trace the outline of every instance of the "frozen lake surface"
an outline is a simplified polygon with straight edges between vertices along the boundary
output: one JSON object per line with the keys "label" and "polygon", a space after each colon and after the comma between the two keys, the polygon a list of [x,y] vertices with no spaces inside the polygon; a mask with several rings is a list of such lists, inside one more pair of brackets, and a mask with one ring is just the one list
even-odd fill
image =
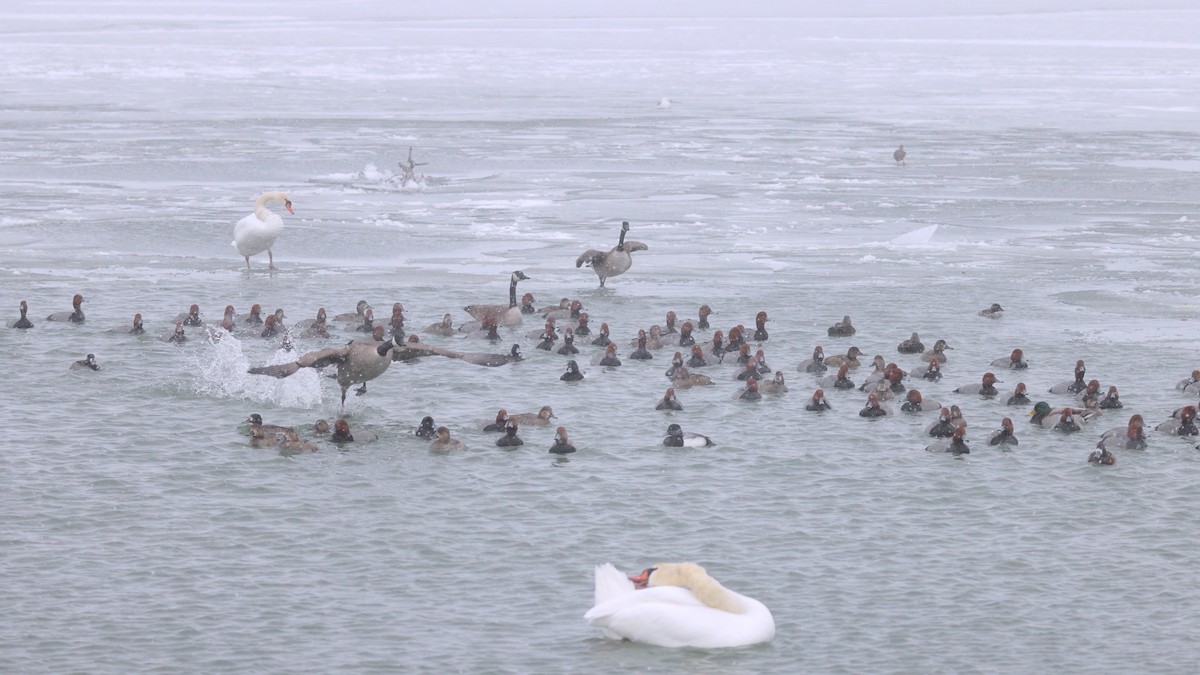
{"label": "frozen lake surface", "polygon": [[[0,9],[0,305],[6,325],[28,301],[33,330],[0,329],[7,437],[2,476],[0,671],[9,672],[1194,672],[1200,657],[1195,561],[1200,558],[1200,454],[1193,441],[1152,433],[1146,452],[1121,452],[1112,468],[1085,463],[1100,434],[1140,412],[1152,427],[1197,398],[1173,387],[1199,365],[1200,11],[1183,2],[1071,2],[1046,12],[1034,1],[850,6],[698,3],[445,4],[240,2],[10,3]],[[340,415],[338,386],[308,370],[283,381],[246,374],[246,368],[296,357],[247,332],[211,344],[197,328],[181,346],[157,340],[193,302],[214,322],[224,306],[284,308],[288,322],[350,311],[365,298],[384,321],[397,301],[421,340],[469,352],[523,347],[525,362],[492,370],[438,357],[397,364],[346,403],[345,417],[378,441],[293,456],[251,446],[239,425],[251,413],[297,428]],[[468,303],[504,303],[512,270],[541,307],[577,297],[627,354],[636,331],[711,304],[722,331],[769,312],[767,361],[788,378],[788,395],[738,402],[734,365],[705,368],[716,384],[679,391],[683,412],[656,412],[674,347],[612,370],[589,364],[600,349],[580,341],[583,382],[561,383],[566,357],[536,350],[537,317],[496,344],[423,332],[447,312],[462,324]],[[670,650],[608,641],[581,619],[592,603],[592,566],[608,561],[627,571],[687,559],[774,611],[774,642],[735,651]],[[818,344],[831,356],[855,345],[910,370],[921,362],[895,348],[913,332],[952,345],[942,382],[907,384],[965,412],[971,455],[926,454],[931,415],[860,419],[865,393],[828,391],[833,411],[805,412],[817,379],[796,369]],[[1071,377],[1076,359],[1126,403],[1069,436],[1038,428],[1004,400],[1020,380],[1036,400],[1068,404],[1048,388]],[[265,190],[286,190],[296,208],[274,249],[277,273],[258,255],[251,271],[230,244],[233,225]],[[523,427],[524,447],[507,453],[480,429],[501,407],[521,413],[550,404],[580,452],[563,459],[547,454],[554,428]],[[573,262],[585,249],[613,247],[621,221],[649,248],[605,288]],[[1017,347],[1031,367],[1001,376],[999,400],[956,394]],[[410,432],[425,414],[450,428],[470,451],[438,456]],[[660,443],[670,422],[715,438],[715,449],[668,449]],[[1013,418],[1021,445],[1006,452],[985,445],[1005,415]],[[84,325],[46,322],[78,293],[86,297]],[[300,352],[340,344],[356,335],[339,321],[330,340],[294,339]],[[397,178],[411,146],[425,181],[405,186]],[[848,314],[859,329],[853,338],[828,338],[826,328]],[[111,331],[143,314],[145,337]],[[67,369],[91,351],[101,372]],[[1007,309],[1001,320],[976,315],[994,302]]]}

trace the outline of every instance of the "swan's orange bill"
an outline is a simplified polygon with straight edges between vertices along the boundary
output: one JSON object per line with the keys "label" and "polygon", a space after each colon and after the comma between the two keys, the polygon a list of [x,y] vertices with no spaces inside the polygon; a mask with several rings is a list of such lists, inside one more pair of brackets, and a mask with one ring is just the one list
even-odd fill
{"label": "swan's orange bill", "polygon": [[640,575],[628,577],[630,581],[634,583],[636,589],[644,589],[648,584],[649,577],[654,568],[645,569]]}

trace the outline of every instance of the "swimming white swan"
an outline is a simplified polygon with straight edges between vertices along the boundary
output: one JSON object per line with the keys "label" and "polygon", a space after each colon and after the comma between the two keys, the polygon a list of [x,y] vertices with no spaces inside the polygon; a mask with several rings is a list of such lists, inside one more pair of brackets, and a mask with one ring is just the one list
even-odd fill
{"label": "swimming white swan", "polygon": [[663,563],[650,568],[635,577],[627,577],[612,565],[607,563],[595,568],[595,606],[583,616],[591,625],[602,628],[606,637],[615,640],[623,639],[666,647],[724,648],[750,645],[770,641],[776,631],[771,611],[761,602],[726,589],[695,563]]}
{"label": "swimming white swan", "polygon": [[282,203],[289,214],[293,214],[292,204],[285,192],[265,192],[256,199],[253,213],[243,218],[236,223],[234,230],[234,240],[231,242],[246,259],[247,268],[250,269],[250,257],[267,250],[269,257],[269,269],[274,270],[272,246],[283,230],[283,218],[266,207],[273,203]]}

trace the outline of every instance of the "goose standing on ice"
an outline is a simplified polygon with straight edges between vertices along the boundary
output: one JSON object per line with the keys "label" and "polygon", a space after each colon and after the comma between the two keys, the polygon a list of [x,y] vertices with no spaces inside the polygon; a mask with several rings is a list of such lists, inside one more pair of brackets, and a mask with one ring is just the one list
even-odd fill
{"label": "goose standing on ice", "polygon": [[902,143],[893,153],[893,157],[896,162],[897,166],[902,166],[906,165],[905,158],[906,156],[906,152]]}
{"label": "goose standing on ice", "polygon": [[234,239],[232,243],[245,258],[248,270],[250,267],[250,257],[264,251],[268,251],[270,271],[277,269],[273,263],[272,246],[283,231],[283,220],[281,216],[267,208],[271,203],[282,203],[289,214],[293,214],[292,203],[285,192],[265,192],[256,199],[253,213],[243,218],[236,223],[234,230]]}
{"label": "goose standing on ice", "polygon": [[641,242],[633,241],[626,242],[625,237],[630,228],[628,221],[624,221],[622,225],[617,246],[606,252],[594,249],[589,249],[579,256],[576,261],[577,269],[585,264],[589,265],[599,277],[600,286],[604,287],[606,278],[617,276],[629,270],[632,264],[631,253],[635,251],[648,250],[647,245]]}

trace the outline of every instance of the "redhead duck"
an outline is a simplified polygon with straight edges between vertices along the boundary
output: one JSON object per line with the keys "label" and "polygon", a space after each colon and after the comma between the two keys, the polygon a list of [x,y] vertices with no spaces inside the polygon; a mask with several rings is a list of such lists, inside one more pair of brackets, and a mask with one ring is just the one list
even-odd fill
{"label": "redhead duck", "polygon": [[1017,348],[1012,351],[1010,356],[997,359],[991,362],[991,366],[999,368],[1006,368],[1015,370],[1028,368],[1028,363],[1023,359],[1024,354],[1022,349]]}
{"label": "redhead duck", "polygon": [[906,394],[905,401],[901,407],[901,412],[915,413],[940,410],[942,406],[938,402],[933,400],[925,399],[919,390],[915,389],[910,389]]}
{"label": "redhead duck", "polygon": [[920,354],[925,351],[925,347],[919,337],[917,332],[913,332],[909,339],[901,342],[898,346],[899,353],[908,354]]}
{"label": "redhead duck", "polygon": [[823,390],[817,388],[804,408],[808,411],[820,411],[832,409],[832,407],[825,398]]}
{"label": "redhead duck", "polygon": [[341,403],[344,408],[346,394],[351,384],[362,383],[361,388],[355,391],[358,396],[366,393],[366,383],[383,374],[393,361],[390,351],[403,346],[394,338],[384,342],[376,342],[372,340],[357,340],[340,347],[332,347],[303,354],[295,361],[283,364],[250,368],[247,373],[284,378],[298,372],[300,368],[322,368],[336,364],[336,379],[341,389]]}
{"label": "redhead duck", "polygon": [[74,294],[72,301],[73,311],[69,312],[59,312],[48,315],[47,320],[52,321],[66,321],[72,323],[81,323],[85,321],[85,317],[81,307],[82,303],[85,301],[82,295]]}
{"label": "redhead duck", "polygon": [[762,394],[759,392],[758,381],[752,378],[746,380],[745,386],[736,392],[733,398],[737,400],[754,401],[758,401],[762,399]]}
{"label": "redhead duck", "polygon": [[830,375],[820,378],[819,383],[822,387],[843,390],[847,390],[855,388],[855,384],[852,380],[848,378],[849,365],[844,363],[839,368],[836,375]]}
{"label": "redhead duck", "polygon": [[221,329],[228,333],[233,333],[235,326],[234,322],[235,312],[233,305],[227,305],[223,313],[222,319],[218,325],[220,329]]}
{"label": "redhead duck", "polygon": [[354,329],[356,332],[371,333],[374,331],[374,317],[372,309],[368,308],[362,320]]}
{"label": "redhead duck", "polygon": [[587,336],[591,334],[589,325],[590,317],[587,312],[580,313],[580,315],[576,325],[574,331],[577,336]]}
{"label": "redhead duck", "polygon": [[681,352],[675,352],[672,360],[672,364],[664,373],[668,379],[673,379],[676,373],[680,368],[684,367],[684,363]]}
{"label": "redhead duck", "polygon": [[846,315],[843,320],[829,327],[827,332],[829,337],[847,337],[856,334],[856,328],[852,325],[850,317]]}
{"label": "redhead duck", "polygon": [[581,301],[577,299],[569,301],[567,305],[550,311],[544,315],[548,318],[552,318],[563,321],[577,322],[583,313],[583,306]]}
{"label": "redhead duck", "polygon": [[405,318],[403,314],[403,303],[395,302],[392,309],[392,313],[388,323],[388,330],[386,334],[403,339],[405,336],[404,326]]}
{"label": "redhead duck", "polygon": [[539,341],[535,348],[537,349],[549,352],[557,341],[557,333],[551,320],[547,322],[546,326],[538,338]]}
{"label": "redhead duck", "polygon": [[994,319],[998,319],[1002,316],[1004,311],[1000,304],[994,302],[990,307],[979,311],[978,314],[981,316]]}
{"label": "redhead duck", "polygon": [[563,331],[563,346],[558,348],[558,353],[566,357],[567,357],[581,352],[575,345],[575,330],[569,328]]}
{"label": "redhead duck", "polygon": [[667,429],[667,436],[663,439],[662,444],[668,447],[712,447],[716,445],[708,436],[692,432],[686,432],[677,424],[670,424]]}
{"label": "redhead duck", "polygon": [[477,322],[472,322],[465,324],[459,328],[460,332],[466,333],[466,337],[482,339],[494,342],[498,341],[502,339],[497,330],[498,325],[496,316],[488,316]]}
{"label": "redhead duck", "polygon": [[922,361],[927,362],[936,359],[939,364],[945,364],[947,359],[945,354],[945,350],[952,349],[943,339],[939,339],[935,343],[932,349],[921,354]]}
{"label": "redhead duck", "polygon": [[902,381],[906,376],[905,372],[893,363],[889,363],[885,369],[884,378],[877,383],[876,391],[880,393],[880,398],[890,399],[897,395],[905,393],[907,388]]}
{"label": "redhead duck", "polygon": [[741,371],[736,374],[734,379],[741,381],[759,380],[761,374],[758,368],[757,358],[751,357],[744,365]]}
{"label": "redhead duck", "polygon": [[243,319],[243,323],[253,326],[263,325],[264,321],[261,315],[261,305],[256,303],[252,305],[247,316]]}
{"label": "redhead duck", "polygon": [[495,304],[469,305],[463,309],[474,318],[481,321],[486,317],[494,317],[498,325],[510,327],[521,325],[523,318],[523,312],[522,305],[518,303],[516,292],[518,281],[530,279],[524,272],[517,270],[510,275],[509,302],[507,306]]}
{"label": "redhead duck", "polygon": [[1006,405],[1012,406],[1015,405],[1025,406],[1031,404],[1031,400],[1027,397],[1027,389],[1025,383],[1018,383],[1014,389],[1013,393],[1007,400]]}
{"label": "redhead duck", "polygon": [[355,437],[351,432],[348,422],[344,419],[338,419],[334,425],[332,434],[330,440],[335,443],[341,444],[355,441]]}
{"label": "redhead duck", "polygon": [[622,363],[616,355],[616,345],[611,343],[607,345],[604,354],[593,361],[594,364],[609,367],[618,367],[622,365]]}
{"label": "redhead duck", "polygon": [[801,362],[797,367],[799,372],[815,373],[817,374],[825,372],[827,368],[824,364],[824,353],[822,347],[818,345],[813,352],[812,358]]}
{"label": "redhead duck", "polygon": [[933,442],[927,446],[926,451],[933,453],[948,453],[956,456],[970,453],[965,437],[967,426],[964,424],[958,426],[948,438],[942,438]]}
{"label": "redhead duck", "polygon": [[749,361],[752,356],[750,352],[750,345],[747,343],[743,343],[737,351],[737,356],[735,360],[735,364],[744,366]]}
{"label": "redhead duck", "polygon": [[273,245],[283,230],[283,218],[267,207],[272,204],[281,202],[289,214],[294,214],[292,203],[286,193],[278,191],[263,192],[256,200],[252,214],[245,216],[236,223],[234,229],[234,238],[231,243],[245,259],[249,271],[251,256],[267,251],[269,258],[269,270],[277,270],[273,262]]}
{"label": "redhead duck", "polygon": [[712,379],[706,375],[698,373],[694,374],[690,373],[685,366],[681,366],[675,371],[674,375],[671,379],[673,384],[676,388],[685,389],[695,386],[704,386],[713,384]]}
{"label": "redhead duck", "polygon": [[504,435],[496,440],[495,445],[502,447],[515,447],[523,445],[524,441],[517,435],[519,427],[518,423],[511,419],[505,424]]}
{"label": "redhead duck", "polygon": [[668,311],[665,316],[664,322],[664,326],[662,327],[661,334],[666,335],[678,334],[678,330],[676,326],[677,316],[674,311]]}
{"label": "redhead duck", "polygon": [[924,365],[913,368],[910,374],[913,378],[933,382],[939,381],[942,377],[942,373],[940,365],[937,359],[932,359]]}
{"label": "redhead duck", "polygon": [[140,313],[135,313],[133,318],[132,325],[126,332],[133,335],[141,335],[145,333],[145,330],[143,325],[142,316]]}
{"label": "redhead duck", "polygon": [[708,320],[710,316],[715,314],[707,304],[703,304],[699,307],[698,314],[698,319],[695,325],[701,330],[710,330],[711,326]]}
{"label": "redhead duck", "polygon": [[873,388],[877,382],[883,380],[887,369],[887,364],[881,355],[876,355],[872,361],[873,370],[865,376],[863,383],[859,388],[860,391],[866,391]]}
{"label": "redhead duck", "polygon": [[1084,390],[1087,386],[1085,379],[1086,371],[1085,362],[1081,359],[1076,362],[1074,373],[1074,380],[1061,382],[1051,387],[1048,393],[1061,394],[1076,394]]}
{"label": "redhead duck", "polygon": [[525,335],[527,338],[545,341],[552,343],[557,341],[558,337],[557,335],[556,322],[555,318],[547,318],[543,328],[541,329],[528,331]]}
{"label": "redhead duck", "polygon": [[19,318],[9,323],[7,327],[19,329],[27,329],[33,327],[32,322],[27,318],[28,306],[26,300],[21,300],[19,304]]}
{"label": "redhead duck", "polygon": [[891,410],[880,403],[876,394],[872,393],[868,395],[867,404],[859,412],[859,417],[873,418],[887,416],[892,414]]}
{"label": "redhead duck", "polygon": [[101,368],[96,362],[94,354],[88,353],[84,359],[75,361],[69,367],[71,370],[84,369],[95,371],[99,371]]}
{"label": "redhead duck", "polygon": [[767,341],[769,338],[765,325],[768,320],[767,312],[761,311],[756,314],[756,328],[752,339],[757,342]]}
{"label": "redhead duck", "polygon": [[1054,424],[1053,429],[1064,433],[1070,433],[1077,432],[1082,429],[1075,419],[1075,416],[1071,408],[1063,408],[1059,416],[1058,421]]}
{"label": "redhead duck", "polygon": [[576,452],[576,448],[569,441],[568,433],[565,427],[559,426],[556,430],[553,444],[549,447],[549,453],[562,455]]}
{"label": "redhead duck", "polygon": [[995,397],[1000,394],[995,385],[999,381],[993,372],[986,372],[982,377],[980,383],[960,386],[954,390],[957,393],[978,395],[985,399],[990,399]]}
{"label": "redhead duck", "polygon": [[946,407],[940,408],[938,420],[933,423],[926,428],[927,435],[938,438],[947,438],[953,435],[954,431],[958,428],[959,424],[953,417],[951,410]]}
{"label": "redhead duck", "polygon": [[551,407],[547,405],[542,407],[537,413],[522,413],[509,416],[509,421],[528,426],[549,426],[551,419],[556,418]]}
{"label": "redhead duck", "polygon": [[1084,390],[1076,394],[1076,399],[1081,401],[1085,406],[1090,408],[1098,406],[1099,401],[1102,396],[1100,389],[1100,384],[1098,380],[1092,378],[1088,383]]}
{"label": "redhead duck", "polygon": [[1134,414],[1130,418],[1126,426],[1109,429],[1102,434],[1097,446],[1099,448],[1113,450],[1117,449],[1144,450],[1147,446],[1144,430],[1144,420],[1140,414]]}
{"label": "redhead duck", "polygon": [[861,365],[858,357],[865,354],[856,346],[852,346],[847,351],[845,355],[836,355],[830,356],[824,359],[824,364],[828,367],[839,367],[844,364],[851,369],[856,369]]}
{"label": "redhead duck", "polygon": [[187,341],[187,337],[183,327],[182,322],[176,322],[174,329],[163,333],[159,336],[159,340],[172,343],[182,343]]}
{"label": "redhead duck", "polygon": [[699,345],[693,345],[691,349],[691,355],[686,365],[691,368],[695,368],[708,366],[709,364],[705,356],[703,347]]}
{"label": "redhead duck", "polygon": [[306,339],[313,338],[330,338],[329,334],[327,330],[327,317],[325,308],[321,307],[318,311],[315,318],[309,322],[302,329],[299,336]]}
{"label": "redhead duck", "polygon": [[766,375],[771,373],[771,367],[767,364],[764,351],[762,349],[758,349],[753,357],[757,363],[757,368],[760,375]]}
{"label": "redhead duck", "polygon": [[444,426],[439,426],[435,432],[436,438],[430,443],[429,450],[437,452],[449,452],[453,451],[466,450],[467,446],[456,439],[452,438],[449,429]]}
{"label": "redhead duck", "polygon": [[678,340],[678,346],[685,347],[690,347],[695,344],[695,339],[693,335],[694,326],[691,321],[686,321],[681,325]]}
{"label": "redhead duck", "polygon": [[[1176,384],[1175,389],[1192,394],[1200,393],[1200,370],[1194,370],[1189,377],[1182,379]],[[24,317],[24,311],[21,316]]]}
{"label": "redhead duck", "polygon": [[436,437],[436,430],[434,424],[434,419],[430,416],[424,416],[419,425],[413,432],[418,438],[429,439]]}
{"label": "redhead duck", "polygon": [[740,325],[729,329],[726,342],[725,349],[727,352],[732,351],[738,351],[745,342],[744,328]]}
{"label": "redhead duck", "polygon": [[554,312],[569,310],[571,300],[565,297],[560,299],[559,303],[557,305],[547,306],[538,309],[534,312],[541,315],[544,317]]}
{"label": "redhead duck", "polygon": [[893,158],[897,166],[906,166],[906,152],[902,143],[893,153]]}
{"label": "redhead duck", "polygon": [[482,431],[487,432],[500,432],[504,431],[507,422],[509,418],[506,409],[500,408],[497,413],[494,422],[487,424],[482,427]]}
{"label": "redhead duck", "polygon": [[578,381],[584,379],[584,375],[579,369],[577,362],[573,360],[569,360],[566,365],[566,371],[560,376],[560,380],[569,382]]}
{"label": "redhead duck", "polygon": [[629,230],[629,223],[626,221],[622,223],[617,246],[606,252],[594,249],[589,249],[579,256],[576,261],[576,268],[581,267],[586,264],[592,268],[599,278],[600,286],[604,287],[607,278],[617,276],[629,270],[632,264],[631,252],[649,250],[645,243],[634,241],[626,241],[626,235]]}
{"label": "redhead duck", "polygon": [[334,321],[341,322],[361,323],[366,315],[367,310],[372,309],[367,300],[361,300],[356,303],[356,310],[352,312],[341,313],[332,318]]}
{"label": "redhead duck", "polygon": [[203,325],[203,323],[198,305],[196,304],[191,304],[187,312],[179,314],[175,319],[176,322],[181,322],[184,326],[195,327]]}
{"label": "redhead duck", "polygon": [[1097,406],[1100,409],[1119,409],[1123,408],[1123,404],[1120,399],[1118,390],[1116,386],[1110,386],[1104,398],[1100,400]]}
{"label": "redhead duck", "polygon": [[646,346],[647,338],[645,330],[639,330],[637,341],[637,347],[627,358],[635,360],[649,360],[653,358],[652,354],[647,350]]}
{"label": "redhead duck", "polygon": [[448,336],[452,336],[456,333],[453,325],[451,313],[445,313],[441,322],[429,325],[425,328],[425,332],[432,335]]}
{"label": "redhead duck", "polygon": [[721,364],[726,353],[724,342],[724,335],[722,331],[718,330],[714,332],[709,344],[705,346],[705,361],[712,360]]}
{"label": "redhead duck", "polygon": [[1004,417],[1001,424],[1001,428],[990,436],[988,443],[989,446],[1003,445],[1019,445],[1019,442],[1015,435],[1013,423],[1009,417]]}
{"label": "redhead duck", "polygon": [[1094,465],[1114,465],[1116,462],[1116,456],[1106,448],[1101,448],[1090,453],[1087,459],[1088,463]]}
{"label": "redhead duck", "polygon": [[1197,407],[1190,405],[1182,408],[1178,411],[1178,416],[1167,420],[1156,427],[1156,430],[1167,434],[1181,436],[1195,436],[1200,435],[1195,420],[1197,412]]}
{"label": "redhead duck", "polygon": [[[263,327],[260,333],[260,337],[266,338],[270,339],[276,337],[280,334],[280,327],[277,318],[273,315],[268,315],[263,323]],[[182,324],[177,324],[179,331],[182,331]]]}
{"label": "redhead duck", "polygon": [[655,410],[666,410],[679,411],[683,410],[683,406],[678,400],[676,396],[676,392],[674,388],[668,388],[662,399],[657,403]]}
{"label": "redhead duck", "polygon": [[607,323],[602,323],[597,337],[592,340],[591,345],[607,347],[611,345],[611,341],[609,335],[609,328]]}
{"label": "redhead duck", "polygon": [[772,380],[760,384],[760,392],[771,395],[780,395],[787,393],[788,389],[786,385],[782,371],[776,371]]}

